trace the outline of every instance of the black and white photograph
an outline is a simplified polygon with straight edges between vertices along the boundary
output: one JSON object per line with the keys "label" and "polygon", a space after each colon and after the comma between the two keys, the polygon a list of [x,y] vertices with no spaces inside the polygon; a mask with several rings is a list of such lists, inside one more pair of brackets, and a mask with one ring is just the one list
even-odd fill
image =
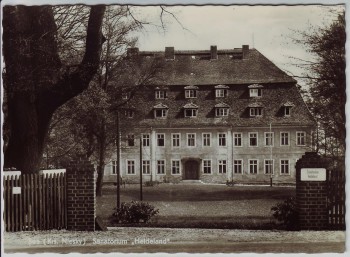
{"label": "black and white photograph", "polygon": [[8,0],[1,3],[2,36],[1,61],[1,253],[7,256],[15,254],[87,254],[117,256],[123,254],[236,254],[287,253],[295,255],[328,253],[344,255],[350,247],[346,233],[346,171],[348,156],[346,149],[346,54],[346,25],[350,19],[345,1],[203,1],[117,1],[110,2],[88,1],[65,1],[57,2]]}

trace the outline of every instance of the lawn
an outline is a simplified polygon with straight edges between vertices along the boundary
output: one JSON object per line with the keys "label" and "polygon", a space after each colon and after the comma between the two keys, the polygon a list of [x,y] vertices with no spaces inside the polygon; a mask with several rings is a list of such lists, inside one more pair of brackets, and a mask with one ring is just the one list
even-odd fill
{"label": "lawn", "polygon": [[[238,186],[228,187],[224,185],[188,184],[160,184],[159,186],[149,187],[143,187],[143,200],[149,203],[159,209],[159,214],[147,224],[141,224],[141,226],[164,227],[190,227],[213,228],[231,228],[254,229],[268,229],[275,228],[276,226],[270,210],[272,206],[288,197],[295,195],[295,188],[291,187],[246,186]],[[117,226],[111,218],[113,209],[116,205],[116,186],[112,185],[104,185],[103,196],[97,198],[97,215],[101,217],[108,226]],[[139,200],[140,194],[139,185],[128,185],[124,188],[121,188],[121,201]]]}

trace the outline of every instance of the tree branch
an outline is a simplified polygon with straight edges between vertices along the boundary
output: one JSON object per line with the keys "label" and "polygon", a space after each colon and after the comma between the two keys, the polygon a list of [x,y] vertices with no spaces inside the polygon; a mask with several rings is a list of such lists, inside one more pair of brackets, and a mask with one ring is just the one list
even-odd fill
{"label": "tree branch", "polygon": [[103,18],[106,6],[101,5],[97,5],[91,7],[87,30],[85,54],[81,63],[71,74],[70,71],[65,71],[62,77],[54,87],[49,89],[44,93],[42,98],[44,106],[47,106],[53,110],[65,103],[65,102],[79,94],[87,88],[91,80],[96,73],[99,66],[102,44],[103,44],[102,25]]}

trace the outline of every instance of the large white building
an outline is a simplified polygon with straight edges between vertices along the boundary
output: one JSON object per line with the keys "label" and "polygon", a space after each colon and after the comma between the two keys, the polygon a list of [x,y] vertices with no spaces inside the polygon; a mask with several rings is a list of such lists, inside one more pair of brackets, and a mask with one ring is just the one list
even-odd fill
{"label": "large white building", "polygon": [[[249,49],[248,44],[241,47],[229,50],[218,50],[216,46],[211,46],[210,50],[196,51],[175,51],[173,47],[166,47],[164,52],[142,52],[135,48],[129,49],[128,60],[134,58],[142,65],[148,63],[155,58],[164,58],[164,63],[161,73],[161,82],[150,85],[144,90],[138,91],[123,109],[121,123],[127,130],[122,137],[121,148],[121,175],[125,181],[139,181],[140,169],[140,137],[142,142],[142,165],[143,180],[164,181],[197,180],[222,183],[232,179],[237,182],[266,183],[270,181],[271,172],[274,183],[295,182],[295,163],[305,152],[311,150],[312,142],[312,134],[315,123],[297,88],[295,80],[282,71],[256,49]],[[116,155],[113,161],[106,166],[104,181],[116,181]]]}

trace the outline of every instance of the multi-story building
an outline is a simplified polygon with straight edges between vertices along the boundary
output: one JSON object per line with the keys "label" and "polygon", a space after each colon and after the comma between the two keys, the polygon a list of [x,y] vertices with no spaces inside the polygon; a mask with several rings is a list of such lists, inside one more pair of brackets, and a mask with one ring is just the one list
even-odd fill
{"label": "multi-story building", "polygon": [[[164,52],[142,52],[135,48],[129,50],[129,55],[148,61],[156,57],[165,59],[161,73],[162,81],[137,92],[122,113],[121,122],[134,121],[133,125],[123,125],[129,128],[121,138],[121,176],[128,181],[139,181],[141,166],[144,181],[200,180],[204,182],[222,183],[232,179],[236,182],[261,183],[269,183],[271,175],[274,183],[295,182],[295,163],[304,153],[312,149],[312,134],[315,123],[297,88],[295,80],[282,71],[256,49],[249,49],[248,45],[229,50],[218,50],[216,46],[212,46],[208,51],[175,51],[173,47],[166,47]],[[105,181],[116,181],[116,156],[113,161],[105,167]],[[140,166],[140,142],[142,142],[142,162]]]}

